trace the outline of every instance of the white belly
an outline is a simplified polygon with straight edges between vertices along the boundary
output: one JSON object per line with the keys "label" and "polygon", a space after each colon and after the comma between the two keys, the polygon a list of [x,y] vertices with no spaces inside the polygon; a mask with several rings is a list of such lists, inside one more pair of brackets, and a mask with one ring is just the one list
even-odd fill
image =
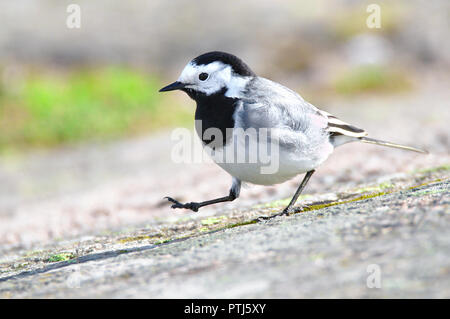
{"label": "white belly", "polygon": [[[262,185],[271,185],[284,182],[294,177],[299,174],[307,172],[316,168],[326,160],[333,151],[333,146],[329,143],[323,143],[312,152],[305,153],[298,149],[284,149],[280,147],[274,152],[268,152],[260,151],[266,149],[266,145],[258,145],[258,150],[254,149],[244,148],[243,143],[238,143],[236,147],[231,143],[225,146],[221,151],[212,156],[212,159],[221,167],[231,175],[245,182]],[[239,158],[238,154],[246,154]],[[239,153],[239,150],[244,153]],[[232,151],[234,148],[234,155]]]}

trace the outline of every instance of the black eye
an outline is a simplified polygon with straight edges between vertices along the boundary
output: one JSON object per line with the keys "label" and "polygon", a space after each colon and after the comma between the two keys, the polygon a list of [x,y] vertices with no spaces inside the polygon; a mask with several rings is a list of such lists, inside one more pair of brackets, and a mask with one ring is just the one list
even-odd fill
{"label": "black eye", "polygon": [[204,81],[208,78],[208,74],[203,72],[204,73],[200,73],[199,75],[199,79],[202,81]]}

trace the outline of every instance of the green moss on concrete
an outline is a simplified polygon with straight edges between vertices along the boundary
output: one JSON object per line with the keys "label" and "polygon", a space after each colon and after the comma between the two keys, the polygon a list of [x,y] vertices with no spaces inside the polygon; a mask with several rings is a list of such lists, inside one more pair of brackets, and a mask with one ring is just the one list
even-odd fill
{"label": "green moss on concrete", "polygon": [[379,192],[386,189],[391,189],[395,187],[395,185],[391,183],[387,182],[386,182],[376,185],[359,188],[353,190],[353,193],[360,194],[360,193],[375,192]]}
{"label": "green moss on concrete", "polygon": [[61,253],[52,255],[48,258],[48,262],[54,262],[67,261],[72,259],[76,257],[73,253],[65,252]]}
{"label": "green moss on concrete", "polygon": [[423,169],[416,171],[419,173],[428,173],[441,172],[445,172],[450,171],[450,164],[445,164],[443,165],[442,165],[435,167]]}
{"label": "green moss on concrete", "polygon": [[[274,208],[283,206],[287,206],[290,202],[291,198],[284,198],[286,199],[281,199],[266,203],[256,205],[251,208],[257,209],[266,208]],[[308,198],[312,198],[313,196],[306,194],[304,195],[300,195],[298,199],[298,201],[307,200]]]}
{"label": "green moss on concrete", "polygon": [[201,224],[204,225],[210,225],[217,224],[227,219],[227,217],[223,215],[222,216],[216,217],[209,217],[205,219],[201,220]]}

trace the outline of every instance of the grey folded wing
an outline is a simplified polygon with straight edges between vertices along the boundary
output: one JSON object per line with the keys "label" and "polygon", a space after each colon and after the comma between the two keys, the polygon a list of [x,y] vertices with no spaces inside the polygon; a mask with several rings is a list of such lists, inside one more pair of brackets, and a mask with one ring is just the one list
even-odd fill
{"label": "grey folded wing", "polygon": [[245,130],[252,128],[257,130],[264,129],[269,129],[272,137],[276,137],[279,141],[281,147],[288,148],[301,148],[306,150],[311,144],[321,143],[328,138],[328,132],[325,130],[328,124],[327,117],[320,113],[318,109],[303,99],[300,95],[289,89],[279,84],[263,78],[258,78],[247,86],[245,98],[242,98],[235,115],[235,127],[243,128]]}
{"label": "grey folded wing", "polygon": [[299,147],[308,148],[313,147],[319,143],[323,143],[325,138],[327,139],[331,138],[335,139],[339,136],[339,141],[349,140],[368,135],[365,131],[342,121],[331,114],[327,112],[320,110],[313,105],[304,100],[299,94],[279,84],[263,78],[258,78],[248,85],[245,96],[242,100],[235,115],[235,127],[240,127],[244,129],[253,128],[257,129],[266,128],[276,133],[281,146],[290,147]]}

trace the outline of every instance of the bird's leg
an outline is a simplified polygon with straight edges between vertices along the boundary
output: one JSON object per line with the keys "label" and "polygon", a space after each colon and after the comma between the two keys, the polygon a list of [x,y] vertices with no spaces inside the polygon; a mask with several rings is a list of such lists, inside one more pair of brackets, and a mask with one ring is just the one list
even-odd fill
{"label": "bird's leg", "polygon": [[164,197],[168,200],[173,203],[175,203],[170,207],[173,208],[182,208],[189,209],[195,212],[197,212],[201,207],[205,206],[222,202],[231,201],[233,201],[237,197],[230,193],[230,195],[223,197],[211,200],[201,202],[197,202],[181,203],[178,201],[170,197]]}
{"label": "bird's leg", "polygon": [[175,209],[178,208],[182,208],[189,209],[195,212],[197,212],[201,207],[222,202],[232,201],[239,197],[241,182],[233,177],[233,183],[228,196],[218,198],[201,202],[191,202],[183,204],[174,199],[170,197],[164,197],[168,200],[174,204],[170,207]]}
{"label": "bird's leg", "polygon": [[305,187],[313,173],[316,171],[314,170],[312,170],[307,172],[296,192],[291,200],[289,204],[283,211],[280,215],[288,215],[292,210],[292,209],[296,202],[299,196]]}

